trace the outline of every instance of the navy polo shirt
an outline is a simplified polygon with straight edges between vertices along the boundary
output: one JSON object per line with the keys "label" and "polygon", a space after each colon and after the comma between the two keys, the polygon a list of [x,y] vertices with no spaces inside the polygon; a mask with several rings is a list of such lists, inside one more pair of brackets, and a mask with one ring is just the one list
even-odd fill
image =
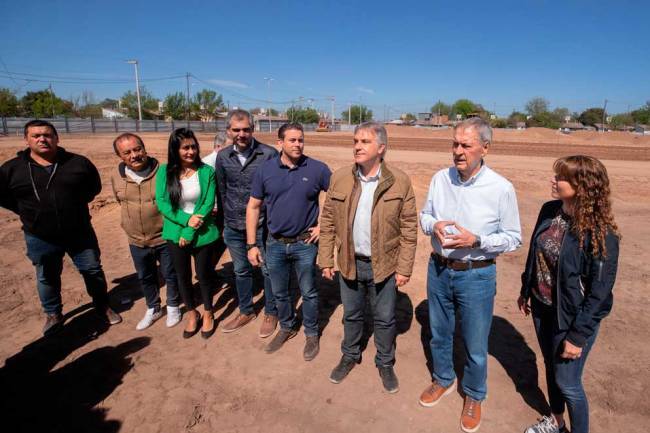
{"label": "navy polo shirt", "polygon": [[254,176],[251,188],[251,196],[264,201],[269,231],[272,235],[287,237],[295,237],[317,224],[319,212],[319,192],[328,190],[331,175],[331,171],[326,164],[317,160],[304,156],[295,167],[290,168],[281,161],[281,154],[262,164]]}

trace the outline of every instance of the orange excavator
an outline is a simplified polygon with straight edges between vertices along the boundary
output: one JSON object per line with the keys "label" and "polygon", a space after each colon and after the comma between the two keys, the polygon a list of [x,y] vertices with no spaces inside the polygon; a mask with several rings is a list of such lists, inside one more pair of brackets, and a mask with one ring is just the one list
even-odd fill
{"label": "orange excavator", "polygon": [[321,118],[319,121],[318,128],[317,126],[316,132],[330,132],[331,129],[331,125],[329,121],[325,118]]}

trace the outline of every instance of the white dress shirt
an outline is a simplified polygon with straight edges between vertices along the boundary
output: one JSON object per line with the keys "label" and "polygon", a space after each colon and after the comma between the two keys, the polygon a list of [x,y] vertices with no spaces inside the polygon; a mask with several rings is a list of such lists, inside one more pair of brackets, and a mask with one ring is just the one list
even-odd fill
{"label": "white dress shirt", "polygon": [[[495,258],[498,254],[515,250],[522,245],[520,222],[515,191],[513,185],[506,179],[483,164],[479,172],[463,183],[456,168],[452,167],[441,170],[433,176],[425,204],[420,214],[420,224],[424,234],[431,236],[432,249],[437,253],[454,259],[465,260],[482,260]],[[453,221],[472,233],[480,237],[481,241],[479,248],[444,249],[433,232],[435,223],[442,220]]]}
{"label": "white dress shirt", "polygon": [[372,210],[374,198],[374,194],[378,185],[381,172],[381,167],[375,176],[369,177],[364,177],[359,169],[356,176],[360,179],[361,191],[355,214],[355,218],[353,224],[353,237],[355,254],[366,257],[371,257],[371,224]]}

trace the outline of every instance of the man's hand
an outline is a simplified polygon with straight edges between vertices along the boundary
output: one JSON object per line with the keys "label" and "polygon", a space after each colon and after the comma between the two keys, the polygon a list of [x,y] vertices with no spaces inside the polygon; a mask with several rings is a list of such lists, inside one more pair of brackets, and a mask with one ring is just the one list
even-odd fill
{"label": "man's hand", "polygon": [[564,348],[562,353],[560,356],[565,359],[569,359],[574,360],[580,358],[582,352],[582,348],[574,345],[565,339],[564,342]]}
{"label": "man's hand", "polygon": [[442,246],[443,243],[444,245],[446,235],[448,234],[445,232],[445,227],[450,225],[454,225],[455,223],[453,221],[443,220],[434,224],[433,232],[436,237]]}
{"label": "man's hand", "polygon": [[517,300],[517,304],[519,309],[521,313],[527,316],[529,315],[531,310],[530,303],[530,299],[526,299],[522,296],[518,296],[520,297]]}
{"label": "man's hand", "polygon": [[180,239],[179,237],[179,247],[183,248],[190,244],[191,242],[181,237]]}
{"label": "man's hand", "polygon": [[262,255],[258,247],[257,246],[252,248],[247,252],[248,259],[252,266],[256,267],[260,266],[263,262]]}
{"label": "man's hand", "polygon": [[322,277],[328,280],[332,281],[334,277],[334,268],[332,267],[322,268]]}
{"label": "man's hand", "polygon": [[308,229],[309,234],[310,232],[310,237],[304,242],[308,244],[318,242],[320,233],[320,227],[319,225]]}
{"label": "man's hand", "polygon": [[200,228],[202,226],[203,222],[203,215],[192,215],[189,220],[188,222],[188,226],[196,230]]}
{"label": "man's hand", "polygon": [[401,287],[408,283],[410,279],[410,277],[402,275],[398,273],[396,273],[395,276],[396,285],[397,287]]}
{"label": "man's hand", "polygon": [[473,244],[477,239],[475,235],[459,225],[457,222],[452,224],[458,229],[459,233],[451,235],[445,235],[445,242],[442,243],[442,247],[446,249],[472,248]]}

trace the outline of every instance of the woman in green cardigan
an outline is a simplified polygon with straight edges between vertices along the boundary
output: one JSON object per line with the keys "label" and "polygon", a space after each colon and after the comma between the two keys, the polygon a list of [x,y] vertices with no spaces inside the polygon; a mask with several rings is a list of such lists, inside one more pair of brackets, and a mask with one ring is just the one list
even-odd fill
{"label": "woman in green cardigan", "polygon": [[[168,147],[168,164],[160,166],[156,181],[156,197],[157,205],[163,217],[163,227],[162,236],[167,242],[178,278],[180,292],[187,310],[187,321],[183,334],[183,338],[189,338],[201,330],[202,337],[207,339],[214,333],[215,325],[212,310],[212,257],[214,245],[220,235],[211,213],[215,202],[216,181],[213,169],[201,162],[199,144],[193,132],[185,128],[178,128],[170,135]],[[196,310],[195,295],[192,283],[191,257],[194,257],[195,270],[199,281],[200,293],[203,304],[203,315]]]}

